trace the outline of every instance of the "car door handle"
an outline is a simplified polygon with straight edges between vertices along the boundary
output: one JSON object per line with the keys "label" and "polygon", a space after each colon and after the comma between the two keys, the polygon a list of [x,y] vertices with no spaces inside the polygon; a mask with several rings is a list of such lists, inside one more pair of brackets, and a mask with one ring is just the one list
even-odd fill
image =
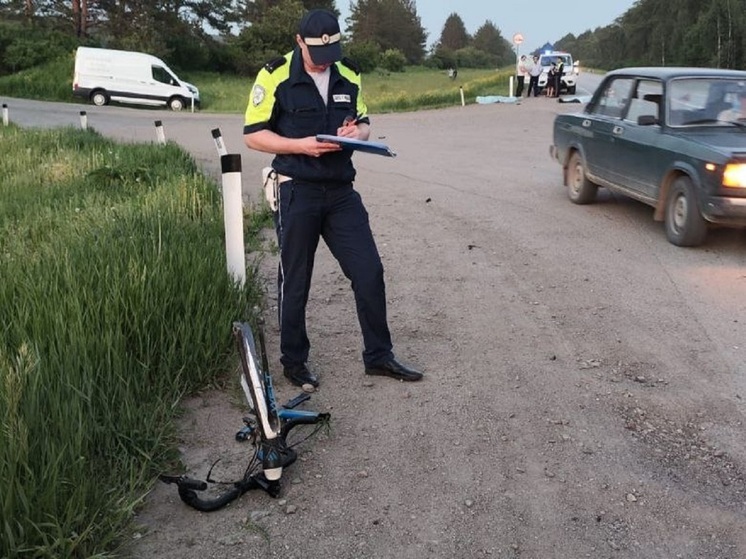
{"label": "car door handle", "polygon": [[622,126],[616,125],[615,127],[614,125],[612,132],[616,135],[622,135],[624,131],[624,129]]}
{"label": "car door handle", "polygon": [[589,119],[585,119],[584,121],[583,119],[582,126],[585,128],[587,128],[591,126],[591,122]]}

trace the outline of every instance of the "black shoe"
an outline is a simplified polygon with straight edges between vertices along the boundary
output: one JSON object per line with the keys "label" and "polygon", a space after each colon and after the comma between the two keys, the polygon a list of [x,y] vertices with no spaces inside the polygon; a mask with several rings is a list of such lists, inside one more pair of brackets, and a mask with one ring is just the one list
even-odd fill
{"label": "black shoe", "polygon": [[289,366],[284,367],[284,376],[295,386],[301,387],[305,384],[309,384],[315,387],[319,387],[319,381],[318,377],[310,372],[305,363],[301,365]]}
{"label": "black shoe", "polygon": [[421,380],[424,375],[420,372],[408,367],[393,358],[383,363],[369,366],[366,366],[365,371],[367,375],[385,376],[404,381],[412,382]]}

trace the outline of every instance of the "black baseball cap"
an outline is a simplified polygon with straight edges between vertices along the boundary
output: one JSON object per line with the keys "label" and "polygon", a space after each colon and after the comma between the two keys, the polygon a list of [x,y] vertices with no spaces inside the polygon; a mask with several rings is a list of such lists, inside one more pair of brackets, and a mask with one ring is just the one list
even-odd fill
{"label": "black baseball cap", "polygon": [[329,64],[338,61],[342,58],[341,45],[341,33],[337,18],[332,12],[322,9],[313,9],[306,13],[300,23],[299,34],[308,48],[311,58],[315,64]]}

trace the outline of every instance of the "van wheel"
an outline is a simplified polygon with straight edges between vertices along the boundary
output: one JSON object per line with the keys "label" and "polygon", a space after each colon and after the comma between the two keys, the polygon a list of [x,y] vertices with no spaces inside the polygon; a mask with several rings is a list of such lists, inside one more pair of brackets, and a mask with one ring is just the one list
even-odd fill
{"label": "van wheel", "polygon": [[185,102],[183,98],[177,96],[170,99],[168,104],[170,109],[173,111],[182,111],[185,105]]}
{"label": "van wheel", "polygon": [[668,240],[674,245],[684,247],[693,247],[701,245],[705,240],[707,233],[707,223],[701,214],[698,203],[694,185],[689,177],[680,176],[676,179],[671,186],[666,204],[665,221],[665,228]]}
{"label": "van wheel", "polygon": [[90,98],[92,103],[97,106],[104,106],[108,104],[110,100],[108,94],[103,90],[97,90],[92,93]]}

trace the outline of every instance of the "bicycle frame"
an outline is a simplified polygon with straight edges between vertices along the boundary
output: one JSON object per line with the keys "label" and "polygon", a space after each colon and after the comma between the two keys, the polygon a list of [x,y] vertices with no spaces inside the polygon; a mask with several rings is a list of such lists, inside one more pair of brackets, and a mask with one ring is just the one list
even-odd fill
{"label": "bicycle frame", "polygon": [[[177,484],[181,499],[187,504],[201,511],[217,510],[249,490],[259,488],[263,489],[273,497],[279,496],[281,475],[284,469],[296,460],[297,454],[286,442],[287,435],[295,426],[321,423],[329,419],[330,414],[291,409],[311,397],[307,394],[301,394],[281,407],[277,405],[266,353],[263,331],[260,324],[258,335],[261,357],[261,363],[258,357],[254,334],[248,323],[234,321],[232,329],[240,359],[240,382],[250,410],[255,419],[244,418],[245,427],[236,434],[237,441],[251,440],[256,449],[244,478],[232,484],[233,488],[215,499],[200,499],[195,492],[207,489],[207,482],[191,479],[185,476],[159,476],[162,481]],[[254,460],[261,461],[262,471],[252,474]]]}

